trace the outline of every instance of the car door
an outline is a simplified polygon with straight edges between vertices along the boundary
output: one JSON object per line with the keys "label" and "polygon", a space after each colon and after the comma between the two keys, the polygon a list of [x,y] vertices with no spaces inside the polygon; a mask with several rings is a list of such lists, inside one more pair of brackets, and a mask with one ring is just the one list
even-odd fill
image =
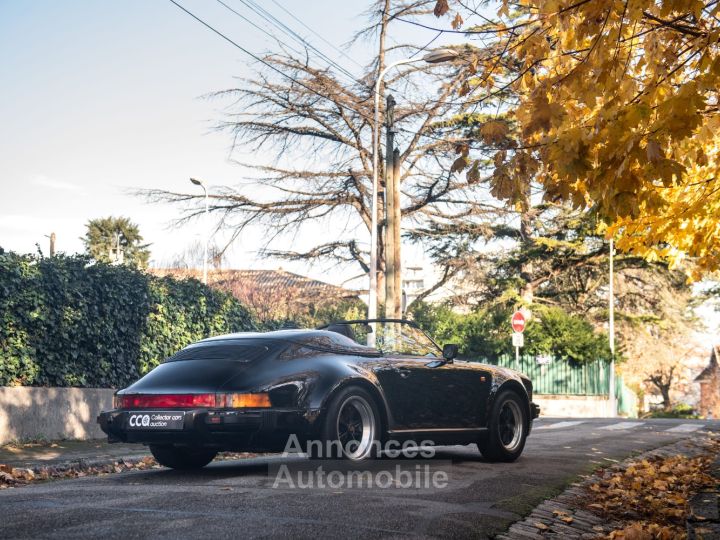
{"label": "car door", "polygon": [[480,365],[463,362],[448,362],[444,360],[438,346],[418,328],[405,323],[390,323],[379,329],[377,341],[386,359],[385,366],[380,377],[386,397],[390,405],[394,429],[412,430],[473,428],[481,426],[484,416],[483,408],[489,392],[490,377],[487,371],[480,369]]}
{"label": "car door", "polygon": [[417,370],[417,380],[420,386],[426,389],[426,397],[422,406],[423,410],[430,411],[437,424],[437,428],[451,429],[476,428],[484,425],[485,413],[484,409],[489,394],[491,379],[489,372],[468,362],[456,361],[451,363],[430,363]]}
{"label": "car door", "polygon": [[416,430],[432,428],[437,425],[437,416],[436,405],[429,407],[428,393],[433,390],[426,384],[431,380],[424,375],[425,365],[433,359],[391,354],[386,356],[386,361],[383,368],[376,373],[380,381],[391,412],[392,424],[391,428],[395,430]]}
{"label": "car door", "polygon": [[465,362],[443,363],[440,359],[407,355],[388,355],[383,372],[379,377],[390,406],[396,429],[414,430],[475,428],[484,425],[484,408],[488,397],[491,379],[489,373],[478,366]]}

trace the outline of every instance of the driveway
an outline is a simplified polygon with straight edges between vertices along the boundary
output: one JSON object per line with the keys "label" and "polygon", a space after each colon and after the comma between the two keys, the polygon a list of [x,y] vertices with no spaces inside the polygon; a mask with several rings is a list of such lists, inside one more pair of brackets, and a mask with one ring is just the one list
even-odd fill
{"label": "driveway", "polygon": [[680,420],[541,419],[537,422],[521,459],[511,464],[487,463],[474,446],[439,447],[434,458],[421,462],[405,462],[410,466],[423,462],[448,474],[446,486],[395,487],[302,489],[288,487],[287,482],[273,488],[279,468],[323,466],[323,462],[311,462],[301,457],[268,456],[238,461],[217,462],[198,472],[186,473],[158,469],[35,484],[22,488],[0,491],[0,538],[189,538],[288,537],[299,538],[438,537],[490,537],[501,532],[546,498],[552,497],[580,475],[637,453],[720,428],[720,422]]}

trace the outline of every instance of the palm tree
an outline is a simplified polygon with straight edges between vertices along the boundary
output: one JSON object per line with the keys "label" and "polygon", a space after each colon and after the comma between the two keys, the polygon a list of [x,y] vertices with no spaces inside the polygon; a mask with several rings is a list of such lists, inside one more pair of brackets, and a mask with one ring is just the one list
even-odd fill
{"label": "palm tree", "polygon": [[87,254],[97,261],[111,263],[124,264],[140,268],[146,268],[150,254],[149,244],[142,244],[143,238],[140,234],[138,226],[125,217],[111,217],[92,219],[86,224],[87,230],[85,237],[80,239],[84,242]]}

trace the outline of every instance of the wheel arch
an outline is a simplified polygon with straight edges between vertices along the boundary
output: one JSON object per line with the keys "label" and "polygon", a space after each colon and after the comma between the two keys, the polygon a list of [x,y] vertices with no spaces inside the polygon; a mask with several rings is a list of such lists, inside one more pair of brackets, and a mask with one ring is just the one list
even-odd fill
{"label": "wheel arch", "polygon": [[513,379],[508,379],[501,384],[493,396],[491,407],[494,406],[497,397],[504,391],[508,390],[512,391],[518,395],[522,401],[525,407],[526,417],[526,421],[529,425],[532,420],[530,406],[530,399],[525,388],[522,383]]}
{"label": "wheel arch", "polygon": [[380,414],[381,432],[385,437],[390,425],[390,418],[387,403],[379,388],[370,381],[363,378],[352,378],[346,379],[340,382],[328,393],[323,402],[321,409],[320,420],[324,419],[330,402],[339,392],[349,387],[356,386],[361,388],[369,393],[374,400]]}

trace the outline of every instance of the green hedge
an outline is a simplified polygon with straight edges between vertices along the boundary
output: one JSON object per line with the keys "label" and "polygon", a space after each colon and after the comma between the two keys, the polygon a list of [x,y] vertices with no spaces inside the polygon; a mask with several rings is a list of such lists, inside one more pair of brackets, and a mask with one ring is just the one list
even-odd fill
{"label": "green hedge", "polygon": [[96,263],[83,256],[61,256],[46,258],[0,252],[0,386],[22,385],[39,386],[117,387],[126,386],[154,367],[163,359],[189,343],[211,335],[256,329],[250,312],[232,296],[209,288],[196,280],[179,280],[155,277],[128,267]]}
{"label": "green hedge", "polygon": [[[418,302],[411,309],[411,315],[418,324],[440,343],[457,343],[460,347],[460,356],[467,358],[481,358],[495,361],[503,355],[514,356],[515,352],[511,339],[512,332],[510,322],[513,311],[510,306],[499,304],[488,306],[480,306],[470,313],[457,313],[448,305],[434,305]],[[596,331],[588,320],[578,315],[569,313],[560,308],[536,305],[531,307],[534,313],[525,330],[525,345],[520,353],[527,355],[551,355],[556,358],[574,364],[591,363],[597,361],[609,362],[611,356],[607,334]]]}

